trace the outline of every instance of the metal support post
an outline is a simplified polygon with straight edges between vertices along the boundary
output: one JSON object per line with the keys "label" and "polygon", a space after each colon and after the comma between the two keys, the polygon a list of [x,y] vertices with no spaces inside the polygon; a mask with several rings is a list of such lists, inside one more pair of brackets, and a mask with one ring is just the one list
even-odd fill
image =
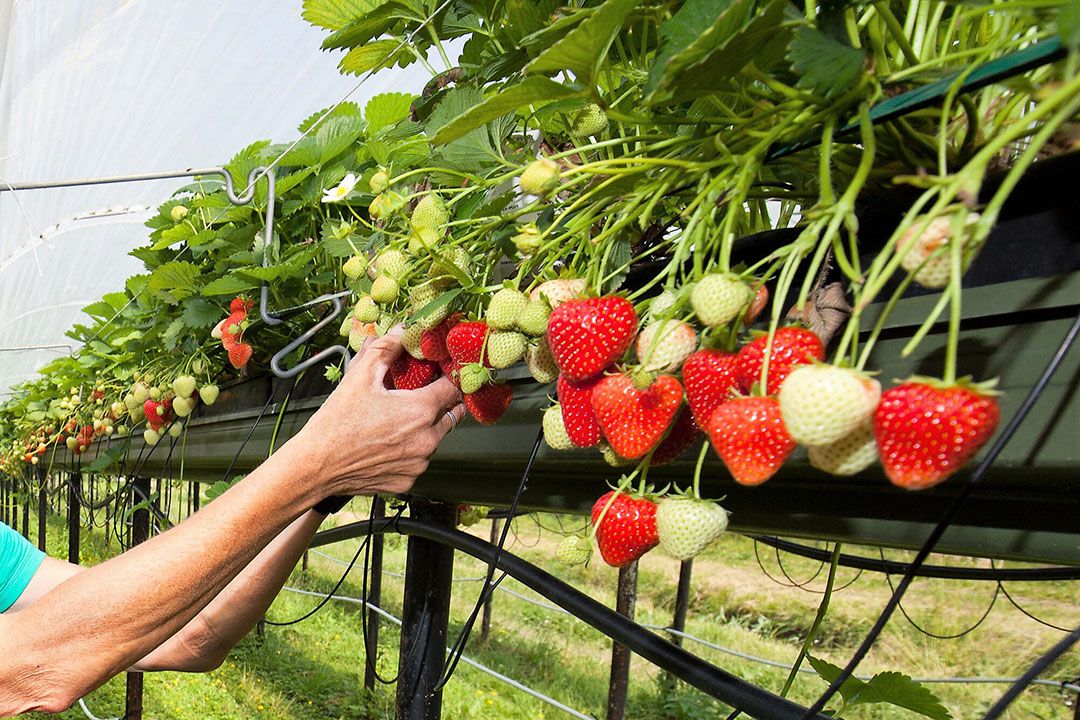
{"label": "metal support post", "polygon": [[[483,606],[481,633],[481,641],[486,643],[489,636],[493,606],[494,594],[492,591],[488,596]],[[499,530],[500,524],[498,518],[492,518],[489,539],[492,545],[497,544],[499,537]]]}
{"label": "metal support post", "polygon": [[[618,643],[613,643],[611,668],[606,720],[624,720],[628,693],[631,654],[629,649]],[[616,612],[633,621],[634,616],[636,597],[638,570],[638,563],[636,561],[620,569],[619,573],[616,600]]]}
{"label": "metal support post", "polygon": [[[693,559],[681,561],[674,612],[671,629],[677,632],[669,634],[671,643],[679,647],[683,645],[682,635],[678,634],[685,631],[686,619],[690,597]],[[669,693],[675,689],[678,680],[670,673],[666,672],[660,678],[661,693]]]}
{"label": "metal support post", "polygon": [[[124,720],[142,720],[143,714],[143,672],[127,672],[126,677],[125,710]],[[150,512],[148,507],[141,507],[132,512],[131,537],[131,546],[137,545],[147,540],[149,536]],[[133,483],[136,491],[133,497],[133,503],[137,505],[141,504],[144,498],[150,498],[150,480],[146,478],[136,478]]]}
{"label": "metal support post", "polygon": [[[372,536],[370,575],[368,590],[365,600],[372,605],[382,608],[381,597],[381,587],[384,545],[382,533],[378,533]],[[366,633],[369,646],[364,651],[370,655],[370,663],[365,663],[365,674],[364,685],[367,690],[373,691],[376,683],[375,670],[377,655],[379,632],[379,615],[374,612],[368,612]],[[385,502],[380,496],[374,496],[372,500],[372,515],[376,520],[385,516]]]}
{"label": "metal support post", "polygon": [[46,524],[48,509],[47,475],[44,468],[40,467],[38,469],[38,525],[37,529],[38,533],[38,547],[43,553],[46,549]]}
{"label": "metal support post", "polygon": [[[440,720],[442,692],[434,690],[442,678],[445,659],[454,553],[453,549],[427,539],[411,536],[408,541],[399,661],[399,676],[396,699],[396,720]],[[410,517],[452,528],[455,522],[455,512],[452,506],[435,504],[421,499],[410,501]]]}
{"label": "metal support post", "polygon": [[79,564],[80,558],[80,508],[78,494],[81,481],[81,473],[76,469],[70,473],[68,478],[67,509],[68,553],[68,561],[73,564]]}

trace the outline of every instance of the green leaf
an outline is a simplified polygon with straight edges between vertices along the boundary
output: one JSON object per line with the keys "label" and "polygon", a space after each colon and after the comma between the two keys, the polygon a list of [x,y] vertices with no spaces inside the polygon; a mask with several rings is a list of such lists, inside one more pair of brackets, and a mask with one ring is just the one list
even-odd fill
{"label": "green leaf", "polygon": [[438,310],[451,302],[462,292],[462,288],[456,288],[451,290],[444,292],[418,310],[409,317],[408,322],[412,323],[429,316]]}
{"label": "green leaf", "polygon": [[362,45],[386,33],[400,20],[422,21],[423,19],[405,3],[397,0],[376,2],[377,7],[338,29],[324,40],[321,47],[325,50],[332,49],[354,48]]}
{"label": "green leaf", "polygon": [[226,275],[215,280],[202,287],[202,296],[234,295],[258,286],[257,282],[234,275]]}
{"label": "green leaf", "polygon": [[1076,0],[1066,0],[1059,10],[1058,17],[1058,29],[1063,45],[1072,50],[1080,49],[1080,3]]}
{"label": "green leaf", "polygon": [[405,50],[400,41],[395,39],[384,39],[375,41],[355,47],[346,54],[339,63],[339,69],[342,73],[360,75],[373,70],[382,69],[393,65],[398,55]]}
{"label": "green leaf", "polygon": [[527,66],[526,73],[552,73],[564,70],[572,71],[579,82],[588,87],[595,86],[596,76],[616,35],[621,29],[627,17],[638,4],[638,0],[607,0],[598,7],[580,24],[559,41],[545,50]]}
{"label": "green leaf", "polygon": [[165,349],[170,351],[176,349],[181,332],[186,328],[181,317],[176,317],[168,326],[162,335],[162,342]]}
{"label": "green leaf", "polygon": [[659,25],[660,47],[649,73],[649,79],[645,87],[646,98],[653,97],[665,81],[668,85],[676,76],[679,69],[699,59],[707,48],[716,47],[716,29],[720,19],[732,4],[732,0],[688,0],[673,15]]}
{"label": "green leaf", "polygon": [[313,113],[303,120],[298,126],[297,130],[301,133],[305,133],[316,124],[333,117],[342,116],[351,116],[358,117],[362,116],[361,110],[357,104],[352,102],[345,102],[338,105],[327,108],[323,108]]}
{"label": "green leaf", "polygon": [[[247,187],[249,174],[257,167],[265,165],[267,161],[263,152],[271,145],[267,139],[254,142],[240,151],[227,163],[226,168],[232,176],[236,193],[241,196]],[[259,184],[265,184],[265,179]]]}
{"label": "green leaf", "polygon": [[[442,160],[452,167],[468,171],[477,171],[496,158],[497,154],[486,128],[482,127],[471,130],[452,142],[445,144],[441,149]],[[484,102],[482,90],[470,85],[461,85],[446,92],[429,116],[426,129],[429,134],[435,134],[459,116]]]}
{"label": "green leaf", "polygon": [[116,310],[108,303],[102,300],[83,307],[82,312],[95,319],[102,320],[107,320],[115,314]]}
{"label": "green leaf", "polygon": [[[841,668],[832,664],[827,661],[816,658],[811,655],[807,654],[806,658],[808,662],[812,667],[826,682],[831,684],[842,672]],[[855,698],[865,685],[864,681],[851,677],[846,680],[841,686],[839,690],[845,701],[849,702]]]}
{"label": "green leaf", "polygon": [[788,47],[788,55],[792,69],[799,77],[797,85],[823,97],[830,97],[840,94],[854,86],[865,67],[866,58],[862,51],[841,43],[812,27],[801,27],[795,30],[795,35]]}
{"label": "green leaf", "polygon": [[532,104],[585,95],[585,91],[556,82],[546,77],[539,76],[526,78],[519,84],[497,90],[495,94],[452,120],[441,128],[432,139],[433,145],[441,145],[461,137],[469,131],[484,125],[489,121],[514,111],[523,106]]}
{"label": "green leaf", "polygon": [[938,698],[928,689],[908,676],[898,672],[883,672],[875,675],[869,680],[857,699],[857,704],[887,703],[901,707],[935,720],[951,720],[952,716],[948,709],[943,706]]}
{"label": "green leaf", "polygon": [[623,236],[615,240],[609,248],[604,265],[604,272],[610,276],[605,284],[604,293],[613,292],[619,288],[627,277],[632,256],[632,245],[629,237]]}
{"label": "green leaf", "polygon": [[353,117],[337,117],[329,118],[320,125],[315,135],[317,143],[320,149],[320,164],[325,164],[339,155],[352,146],[363,131],[364,127],[363,120],[358,116]]}
{"label": "green leaf", "polygon": [[332,257],[339,258],[346,258],[354,256],[362,246],[364,241],[356,235],[351,235],[340,239],[332,235],[324,235],[320,242],[321,249]]}
{"label": "green leaf", "polygon": [[334,31],[339,30],[348,24],[377,7],[385,0],[304,0],[303,5],[302,18],[313,25]]}
{"label": "green leaf", "polygon": [[184,308],[181,317],[186,326],[197,329],[208,327],[215,324],[222,316],[222,311],[216,305],[199,297],[192,297],[184,301]]}
{"label": "green leaf", "polygon": [[370,137],[385,127],[393,125],[408,117],[410,107],[416,96],[409,93],[381,93],[371,98],[364,107],[364,116],[367,126],[367,132]]}
{"label": "green leaf", "polygon": [[131,445],[131,441],[129,437],[115,447],[111,447],[97,457],[88,465],[84,467],[84,472],[95,473],[99,473],[109,468],[118,462],[127,455]]}
{"label": "green leaf", "polygon": [[150,275],[147,285],[148,290],[160,293],[167,293],[177,300],[183,299],[197,291],[196,279],[199,274],[198,268],[190,262],[174,261],[165,264],[159,267]]}

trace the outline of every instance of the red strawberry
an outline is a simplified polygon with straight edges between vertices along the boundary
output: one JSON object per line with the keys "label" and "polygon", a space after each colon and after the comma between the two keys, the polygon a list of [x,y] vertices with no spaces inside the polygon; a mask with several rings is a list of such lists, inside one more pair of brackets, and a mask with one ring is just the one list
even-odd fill
{"label": "red strawberry", "polygon": [[475,392],[464,396],[464,404],[474,419],[482,425],[490,425],[495,423],[509,407],[513,399],[513,392],[511,386],[507,384],[486,384]]}
{"label": "red strawberry", "polygon": [[555,362],[568,379],[577,381],[596,376],[621,357],[633,340],[637,325],[637,316],[632,304],[624,298],[616,296],[567,301],[552,311],[548,325],[547,337]]}
{"label": "red strawberry", "polygon": [[230,306],[230,313],[243,313],[245,316],[250,311],[254,304],[253,300],[248,300],[238,296],[231,301]]}
{"label": "red strawberry", "polygon": [[460,389],[460,376],[459,376],[461,365],[447,357],[447,358],[439,363],[439,365],[443,375],[450,379],[453,384]]}
{"label": "red strawberry", "polygon": [[874,431],[885,472],[894,484],[909,490],[925,489],[941,482],[967,463],[994,432],[999,419],[999,408],[987,385],[981,386],[965,383],[948,386],[923,379],[913,379],[883,393],[874,417]]}
{"label": "red strawberry", "polygon": [[638,498],[615,491],[610,491],[599,498],[593,506],[591,516],[598,547],[604,561],[611,566],[621,568],[633,562],[657,545],[659,541],[656,526],[656,503],[646,498]]}
{"label": "red strawberry", "polygon": [[228,349],[229,360],[233,367],[237,369],[241,369],[247,365],[251,358],[253,353],[253,348],[249,343],[239,342],[232,347]]}
{"label": "red strawberry", "polygon": [[722,403],[730,399],[740,387],[737,365],[738,354],[715,350],[701,350],[694,353],[685,361],[682,373],[687,399],[695,421],[699,428],[705,428],[715,409]]}
{"label": "red strawberry", "polygon": [[702,436],[694,420],[691,412],[688,408],[682,407],[677,415],[668,434],[660,443],[652,456],[650,465],[654,467],[664,465],[678,458]]}
{"label": "red strawberry", "polygon": [[[770,354],[767,385],[764,393],[771,396],[777,393],[783,381],[794,366],[811,363],[815,360],[824,360],[824,345],[818,336],[809,329],[796,326],[790,326],[777,329],[774,335],[772,352]],[[762,367],[766,353],[767,333],[759,336],[743,347],[738,354],[738,370],[741,388],[745,392],[750,392],[754,383],[760,383]]]}
{"label": "red strawberry", "polygon": [[602,438],[599,424],[591,400],[593,391],[599,379],[586,380],[576,384],[560,375],[557,380],[556,387],[564,425],[571,442],[578,447],[595,447]]}
{"label": "red strawberry", "polygon": [[461,313],[456,313],[433,327],[423,331],[420,342],[421,351],[427,359],[436,362],[441,362],[450,357],[446,342],[448,334],[453,327],[460,322]]}
{"label": "red strawberry", "polygon": [[240,344],[242,335],[242,324],[246,319],[246,312],[233,312],[226,320],[222,328],[222,345],[227,351],[231,351],[233,347]]}
{"label": "red strawberry", "polygon": [[[448,331],[446,338],[446,346],[449,355],[457,364],[480,363],[488,330],[488,326],[484,321],[461,322]],[[491,365],[485,362],[488,367]]]}
{"label": "red strawberry", "polygon": [[411,390],[426,386],[435,380],[439,373],[439,367],[437,363],[417,359],[407,353],[402,353],[391,366],[389,372],[395,388],[402,390]]}
{"label": "red strawberry", "polygon": [[670,375],[659,375],[644,389],[638,389],[630,375],[609,375],[601,379],[592,393],[592,404],[604,436],[617,454],[624,458],[635,459],[644,455],[657,444],[669,426],[682,401],[683,389],[677,379]]}
{"label": "red strawberry", "polygon": [[714,447],[735,480],[742,485],[757,485],[763,483],[775,474],[796,446],[786,430],[776,397],[741,397],[722,404],[715,410],[706,428]]}

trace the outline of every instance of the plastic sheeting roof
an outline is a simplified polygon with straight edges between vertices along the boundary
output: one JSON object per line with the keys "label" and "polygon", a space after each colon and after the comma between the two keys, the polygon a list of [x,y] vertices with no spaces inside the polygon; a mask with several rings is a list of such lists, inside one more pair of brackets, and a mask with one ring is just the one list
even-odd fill
{"label": "plastic sheeting roof", "polygon": [[[359,81],[337,73],[337,56],[318,49],[324,33],[303,21],[299,0],[250,3],[192,0],[165,3],[160,0],[0,0],[0,184],[114,175],[220,165],[257,138],[287,141],[297,136],[296,126],[315,111],[340,101]],[[186,179],[0,193],[0,400],[11,385],[32,377],[36,369],[75,347],[64,334],[79,318],[81,308],[108,292],[122,289],[125,278],[141,270],[141,263],[125,254],[147,238],[147,209],[155,207]],[[427,77],[393,69],[370,78],[348,99],[360,103],[385,90],[420,92]],[[20,348],[40,345],[63,346],[34,350]]]}

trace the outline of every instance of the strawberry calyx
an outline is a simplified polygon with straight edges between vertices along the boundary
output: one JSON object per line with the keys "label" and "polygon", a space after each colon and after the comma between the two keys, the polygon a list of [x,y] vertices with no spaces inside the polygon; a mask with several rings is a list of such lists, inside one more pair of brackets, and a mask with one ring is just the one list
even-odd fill
{"label": "strawberry calyx", "polygon": [[957,388],[969,391],[982,396],[991,397],[997,397],[1003,393],[997,389],[999,378],[994,378],[979,382],[974,382],[972,376],[964,376],[951,382],[942,379],[916,375],[903,380],[894,380],[898,385],[911,383],[927,385],[936,389],[945,390]]}

